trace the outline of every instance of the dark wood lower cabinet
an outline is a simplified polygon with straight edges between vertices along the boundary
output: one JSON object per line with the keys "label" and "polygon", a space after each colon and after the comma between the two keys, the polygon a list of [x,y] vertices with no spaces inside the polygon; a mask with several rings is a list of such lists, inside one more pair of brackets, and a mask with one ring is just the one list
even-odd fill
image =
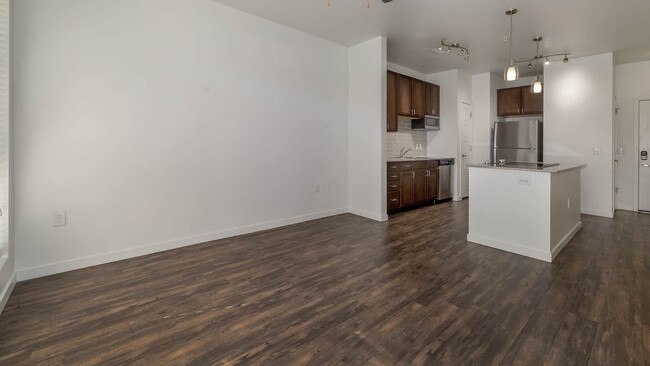
{"label": "dark wood lower cabinet", "polygon": [[394,162],[388,163],[387,188],[387,208],[389,213],[411,206],[436,200],[438,192],[438,171],[439,161],[435,160],[421,160],[413,162]]}
{"label": "dark wood lower cabinet", "polygon": [[427,200],[432,200],[437,198],[438,196],[439,172],[438,169],[439,165],[439,161],[435,160],[436,161],[429,161],[427,165]]}
{"label": "dark wood lower cabinet", "polygon": [[413,191],[414,173],[411,169],[410,171],[402,171],[400,174],[400,207],[405,207],[413,204],[414,202]]}
{"label": "dark wood lower cabinet", "polygon": [[413,204],[423,203],[427,201],[427,192],[428,194],[427,185],[427,179],[428,171],[425,169],[420,169],[418,170],[414,170],[413,194],[414,199]]}
{"label": "dark wood lower cabinet", "polygon": [[389,211],[391,211],[396,210],[400,208],[400,193],[399,191],[396,191],[392,192],[388,192],[387,197],[387,207]]}

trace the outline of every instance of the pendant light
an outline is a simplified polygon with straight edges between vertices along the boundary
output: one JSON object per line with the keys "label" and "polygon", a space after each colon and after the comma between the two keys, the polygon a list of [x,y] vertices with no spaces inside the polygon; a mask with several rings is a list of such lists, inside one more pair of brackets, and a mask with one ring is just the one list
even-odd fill
{"label": "pendant light", "polygon": [[531,92],[537,94],[541,93],[543,88],[542,82],[540,81],[539,74],[539,42],[544,38],[542,37],[537,37],[532,40],[537,43],[536,44],[536,55],[535,59],[536,63],[536,77],[532,84],[531,85]]}
{"label": "pendant light", "polygon": [[517,67],[514,62],[512,48],[512,43],[513,23],[512,16],[518,12],[517,8],[506,11],[506,15],[510,15],[510,34],[509,38],[510,56],[510,63],[508,67],[504,71],[504,79],[507,81],[513,81],[517,80],[519,76],[519,72]]}

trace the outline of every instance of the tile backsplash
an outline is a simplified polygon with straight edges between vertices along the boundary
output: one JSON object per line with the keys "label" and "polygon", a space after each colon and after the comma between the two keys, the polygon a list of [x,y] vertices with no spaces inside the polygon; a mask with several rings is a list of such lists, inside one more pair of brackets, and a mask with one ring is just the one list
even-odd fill
{"label": "tile backsplash", "polygon": [[[387,158],[393,158],[399,156],[400,149],[402,148],[413,149],[405,155],[413,157],[422,156],[427,156],[427,139],[425,130],[411,130],[411,121],[404,119],[398,119],[398,132],[387,132]],[[420,149],[416,149],[419,145]]]}

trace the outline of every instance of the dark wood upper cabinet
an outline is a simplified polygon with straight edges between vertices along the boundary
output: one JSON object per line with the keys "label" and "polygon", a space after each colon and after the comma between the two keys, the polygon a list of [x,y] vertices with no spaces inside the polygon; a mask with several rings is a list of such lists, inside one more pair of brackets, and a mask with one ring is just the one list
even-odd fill
{"label": "dark wood upper cabinet", "polygon": [[[389,70],[387,79],[388,95],[388,108],[387,112],[388,116],[387,131],[397,131],[397,116],[401,116],[418,118],[422,118],[426,115],[440,116],[440,87],[436,85],[390,71]],[[390,123],[393,118],[392,95],[393,90],[395,90],[396,96],[396,106],[395,127]],[[396,82],[397,86],[392,85]]]}
{"label": "dark wood upper cabinet", "polygon": [[514,88],[501,89],[497,90],[497,116],[511,116],[520,114],[521,106],[521,91],[519,87]]}
{"label": "dark wood upper cabinet", "polygon": [[400,188],[401,198],[400,207],[404,207],[412,205],[414,201],[413,193],[414,173],[411,169],[408,171],[404,171],[400,172]]}
{"label": "dark wood upper cabinet", "polygon": [[[440,117],[440,86],[434,84],[430,84],[431,86],[431,107],[432,115],[438,117]],[[427,114],[429,113],[427,110]]]}
{"label": "dark wood upper cabinet", "polygon": [[408,116],[412,115],[412,107],[411,103],[412,97],[412,78],[402,75],[398,74],[397,81],[398,86],[397,89],[397,115],[404,115]]}
{"label": "dark wood upper cabinet", "polygon": [[432,90],[433,84],[427,83],[425,83],[425,114],[427,115],[431,115],[433,110],[433,106],[432,95],[433,91]]}
{"label": "dark wood upper cabinet", "polygon": [[412,103],[413,115],[420,118],[424,117],[425,113],[425,82],[416,79],[412,79]]}
{"label": "dark wood upper cabinet", "polygon": [[394,132],[398,130],[398,124],[397,101],[397,83],[398,75],[392,71],[388,71],[387,76],[387,131]]}
{"label": "dark wood upper cabinet", "polygon": [[497,90],[497,115],[502,117],[523,116],[528,116],[543,115],[543,93],[537,94],[532,93],[529,86],[524,86],[522,87],[518,87],[502,89]]}
{"label": "dark wood upper cabinet", "polygon": [[428,174],[426,169],[420,169],[414,170],[413,193],[413,203],[416,204],[428,201],[427,200],[427,178]]}
{"label": "dark wood upper cabinet", "polygon": [[530,87],[521,87],[521,102],[522,114],[527,115],[539,115],[543,114],[543,92],[536,94],[532,92]]}
{"label": "dark wood upper cabinet", "polygon": [[439,106],[440,102],[439,97],[440,97],[439,92],[440,89],[438,85],[427,83],[425,85],[425,115],[435,116],[439,117],[440,113],[439,112]]}

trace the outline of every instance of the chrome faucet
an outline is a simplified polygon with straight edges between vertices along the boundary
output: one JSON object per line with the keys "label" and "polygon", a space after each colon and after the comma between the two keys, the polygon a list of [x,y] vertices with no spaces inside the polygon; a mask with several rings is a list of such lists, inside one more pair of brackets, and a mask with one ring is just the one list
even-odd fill
{"label": "chrome faucet", "polygon": [[400,152],[399,158],[402,159],[406,153],[407,153],[412,150],[411,148],[407,149],[406,148],[402,148],[401,147]]}

